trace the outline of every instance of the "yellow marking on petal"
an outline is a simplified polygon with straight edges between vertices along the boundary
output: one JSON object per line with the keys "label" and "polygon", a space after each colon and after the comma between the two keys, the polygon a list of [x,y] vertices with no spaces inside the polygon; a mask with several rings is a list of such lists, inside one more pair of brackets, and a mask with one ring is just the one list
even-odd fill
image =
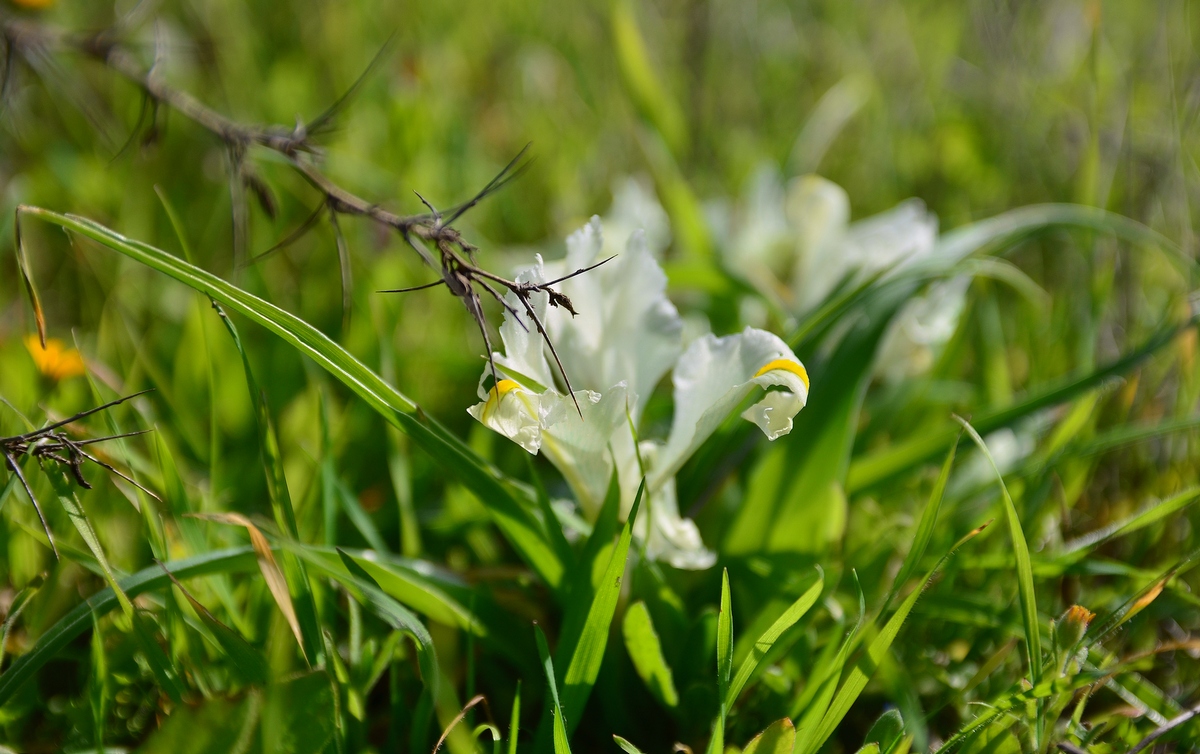
{"label": "yellow marking on petal", "polygon": [[790,372],[798,376],[804,384],[806,391],[809,389],[810,381],[806,370],[804,366],[798,362],[786,359],[775,359],[763,366],[754,376],[756,378],[774,370],[780,370]]}
{"label": "yellow marking on petal", "polygon": [[519,387],[518,383],[510,379],[501,379],[493,386],[492,391],[497,394],[497,397],[501,397],[505,394]]}
{"label": "yellow marking on petal", "polygon": [[497,381],[490,391],[483,412],[483,418],[488,418],[494,413],[504,395],[520,387],[520,385],[511,379],[502,379]]}
{"label": "yellow marking on petal", "polygon": [[39,371],[43,374],[57,381],[62,379],[85,374],[85,364],[79,351],[73,348],[67,348],[62,341],[54,338],[47,339],[44,349],[37,335],[28,335],[25,339],[25,344]]}

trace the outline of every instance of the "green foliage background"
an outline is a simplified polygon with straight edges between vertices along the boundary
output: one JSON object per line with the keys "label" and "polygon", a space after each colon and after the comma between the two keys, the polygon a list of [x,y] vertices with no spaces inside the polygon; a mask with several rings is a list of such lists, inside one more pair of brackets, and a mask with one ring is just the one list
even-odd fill
{"label": "green foliage background", "polygon": [[[1194,259],[1199,199],[1200,11],[1188,2],[701,2],[283,3],[195,0],[140,7],[128,40],[160,76],[239,121],[290,124],[333,103],[390,37],[393,48],[323,140],[326,173],[358,194],[404,212],[422,211],[414,189],[438,207],[469,197],[530,141],[536,161],[522,178],[465,216],[460,224],[488,268],[505,273],[537,251],[557,257],[569,232],[608,207],[616,180],[645,175],[671,214],[674,238],[667,261],[673,299],[723,333],[738,330],[741,287],[721,266],[699,208],[708,199],[737,196],[764,160],[791,176],[816,171],[848,189],[856,219],[920,196],[948,230],[1033,202],[1072,202],[1132,217]],[[951,411],[979,420],[1016,405],[1013,424],[1034,449],[1006,478],[1029,549],[1047,668],[1062,669],[1059,616],[1075,602],[1124,623],[1091,650],[1093,667],[1121,668],[1078,709],[1096,737],[1066,723],[1081,697],[1059,688],[1041,705],[1024,698],[963,750],[1030,752],[1066,739],[1096,752],[1125,750],[1196,701],[1197,602],[1187,568],[1197,543],[1187,491],[1196,483],[1196,338],[1190,329],[1155,346],[1151,358],[1032,406],[1026,402],[1071,377],[1093,375],[1190,313],[1191,280],[1150,244],[1119,239],[1115,224],[1095,230],[1051,230],[998,249],[1034,285],[1023,289],[980,279],[956,336],[930,375],[892,388],[876,384],[841,418],[819,389],[845,364],[817,341],[798,351],[815,375],[808,435],[744,447],[742,430],[727,427],[680,477],[683,508],[697,501],[704,539],[715,546],[757,492],[799,499],[784,522],[764,515],[752,525],[819,533],[794,546],[724,547],[732,587],[734,671],[757,637],[824,572],[824,590],[731,711],[723,740],[739,747],[782,716],[800,722],[821,696],[816,682],[857,620],[860,595],[869,609],[846,668],[885,631],[883,609],[957,429]],[[522,682],[522,748],[552,745],[534,733],[550,704],[530,622],[537,619],[554,646],[578,598],[557,594],[533,574],[460,479],[280,338],[233,316],[274,425],[301,543],[387,550],[392,582],[375,570],[354,587],[324,574],[345,569],[332,550],[307,549],[318,624],[334,648],[312,673],[249,555],[236,560],[236,576],[188,581],[188,590],[221,622],[211,624],[165,583],[137,601],[186,693],[173,701],[132,618],[99,616],[0,707],[0,739],[18,751],[145,746],[147,751],[427,750],[475,692],[487,697],[470,722],[494,721],[505,740],[518,679]],[[34,66],[14,61],[0,135],[0,395],[36,424],[147,386],[157,392],[112,414],[120,429],[156,428],[111,456],[167,497],[161,509],[172,559],[244,544],[243,529],[182,518],[182,512],[242,512],[276,537],[277,501],[240,355],[204,298],[144,266],[30,218],[21,227],[52,335],[79,345],[94,377],[53,381],[38,372],[23,342],[34,326],[11,244],[17,203],[83,216],[194,263],[313,323],[514,479],[533,481],[524,453],[469,419],[484,347],[460,303],[438,290],[384,298],[372,291],[432,281],[410,248],[367,222],[343,219],[354,272],[352,320],[343,329],[334,235],[326,223],[260,265],[234,270],[227,155],[213,136],[163,109],[156,142],[122,148],[143,104],[136,90],[93,62],[57,55]],[[998,522],[962,548],[914,610],[825,750],[855,752],[884,708],[898,707],[915,751],[947,741],[992,703],[1002,708],[1030,674],[1008,510],[973,445],[963,444],[917,574],[987,518]],[[648,752],[707,745],[717,711],[721,570],[680,573],[634,566],[588,707],[565,710],[574,751],[613,751],[614,732]],[[6,651],[20,657],[104,582],[80,539],[55,563],[26,498],[6,478],[0,521],[2,607],[44,572],[47,578],[11,630]],[[118,575],[153,566],[153,502],[100,477],[80,498]],[[264,251],[305,220],[320,198],[277,157],[255,150],[252,163],[279,201],[275,219],[251,201],[247,250]],[[430,722],[414,648],[346,593],[370,596],[371,580],[427,623],[442,677]],[[61,0],[40,11],[4,6],[2,14],[83,31],[112,25],[111,5]],[[638,601],[660,639],[679,700],[640,678],[623,640],[647,641]],[[848,462],[834,492],[807,488],[783,446]],[[857,483],[890,451],[917,448],[871,485]],[[72,544],[70,522],[38,479],[57,536]],[[1131,612],[1127,603],[1179,565],[1159,597]],[[1095,543],[1080,539],[1144,510],[1156,512]],[[540,458],[534,472],[556,498],[567,491]],[[247,648],[266,663],[266,677],[239,675]],[[0,435],[27,431],[16,412],[3,410]],[[457,754],[473,747],[465,725],[446,744]],[[580,569],[608,558],[577,544]],[[666,424],[669,390],[648,411]],[[722,476],[708,473],[727,457],[743,459]],[[1187,751],[1196,727],[1169,733]],[[223,624],[250,646],[217,640]],[[155,186],[179,216],[177,234]]]}

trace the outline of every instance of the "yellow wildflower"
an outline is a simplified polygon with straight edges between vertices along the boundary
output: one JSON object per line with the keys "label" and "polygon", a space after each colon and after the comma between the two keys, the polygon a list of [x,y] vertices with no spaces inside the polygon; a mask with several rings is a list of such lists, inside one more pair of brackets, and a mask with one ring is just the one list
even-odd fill
{"label": "yellow wildflower", "polygon": [[60,339],[48,338],[44,349],[37,335],[30,334],[25,339],[25,344],[29,352],[40,372],[56,381],[75,376],[83,375],[85,371],[84,361],[78,350],[66,347]]}

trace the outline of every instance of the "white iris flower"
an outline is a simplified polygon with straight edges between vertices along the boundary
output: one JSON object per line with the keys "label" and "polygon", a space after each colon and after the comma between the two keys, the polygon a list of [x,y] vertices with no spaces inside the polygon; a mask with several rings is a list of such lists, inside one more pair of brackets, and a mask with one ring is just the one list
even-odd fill
{"label": "white iris flower", "polygon": [[[715,555],[704,547],[694,522],[679,515],[674,475],[729,414],[755,392],[762,397],[741,415],[759,426],[770,441],[790,432],[793,418],[806,404],[809,382],[805,368],[781,339],[767,332],[750,328],[724,338],[706,334],[684,347],[682,318],[666,295],[666,277],[655,255],[666,242],[665,233],[657,232],[653,248],[642,231],[634,231],[615,260],[561,284],[561,291],[571,299],[579,316],[550,306],[546,293],[535,294],[530,302],[546,327],[574,389],[574,400],[566,394],[544,342],[533,325],[525,328],[509,313],[499,329],[505,353],[493,355],[500,380],[486,391],[490,368],[480,378],[479,403],[468,410],[476,419],[535,454],[541,452],[561,471],[588,517],[596,517],[615,469],[619,478],[623,514],[628,513],[644,470],[647,481],[649,516],[639,516],[636,533],[645,542],[649,556],[680,568],[703,569],[715,563]],[[541,282],[596,263],[617,250],[606,246],[598,217],[567,239],[567,259],[552,266],[538,257],[535,265],[519,273],[517,281]],[[672,425],[666,441],[642,440],[635,449],[634,433],[651,392],[668,371],[672,372],[675,405]],[[509,304],[520,311],[520,304],[511,293]],[[617,221],[618,233],[628,231]]]}
{"label": "white iris flower", "polygon": [[[938,238],[938,221],[919,200],[909,200],[872,217],[851,224],[848,195],[840,186],[813,174],[794,178],[785,186],[777,169],[767,164],[752,176],[742,204],[732,215],[728,209],[714,208],[715,225],[725,233],[724,253],[730,269],[798,315],[813,311],[843,284],[859,284],[875,273],[900,270],[932,258]],[[954,331],[963,309],[970,277],[965,275],[931,285],[924,293],[913,298],[896,318],[879,353],[878,373],[890,382],[925,372]]]}

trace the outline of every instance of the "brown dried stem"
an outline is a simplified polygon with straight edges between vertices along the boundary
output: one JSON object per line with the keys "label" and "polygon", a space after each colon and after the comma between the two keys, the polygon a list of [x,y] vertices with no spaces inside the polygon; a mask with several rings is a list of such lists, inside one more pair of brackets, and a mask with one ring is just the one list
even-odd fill
{"label": "brown dried stem", "polygon": [[144,390],[78,413],[68,418],[20,435],[0,438],[0,451],[6,466],[18,479],[35,509],[44,529],[51,547],[57,558],[58,552],[53,535],[40,506],[22,470],[19,459],[24,456],[30,456],[38,462],[51,461],[66,468],[80,487],[92,489],[81,471],[84,461],[90,461],[123,479],[157,500],[162,500],[156,494],[139,483],[133,478],[84,449],[88,445],[140,435],[151,430],[144,430],[81,440],[73,440],[61,429],[66,426],[95,413],[112,407],[148,392]]}
{"label": "brown dried stem", "polygon": [[[297,230],[275,246],[249,260],[257,261],[294,241],[316,224],[323,209],[328,212],[338,242],[339,265],[344,281],[349,279],[348,253],[337,220],[338,215],[360,216],[396,231],[427,265],[439,271],[442,279],[428,286],[443,284],[461,300],[483,335],[493,378],[498,379],[479,290],[492,294],[525,327],[520,309],[529,316],[554,357],[569,395],[574,390],[544,326],[535,314],[530,298],[535,293],[547,293],[551,305],[577,314],[569,298],[551,286],[594,268],[581,269],[552,282],[522,283],[491,273],[475,264],[476,249],[451,224],[489,195],[520,175],[530,162],[522,162],[528,146],[475,196],[443,214],[421,198],[430,212],[413,215],[396,214],[341,187],[319,168],[320,151],[312,136],[324,131],[381,58],[387,46],[376,57],[361,78],[330,108],[306,124],[299,121],[293,126],[241,124],[211,108],[189,93],[171,86],[123,47],[113,30],[81,35],[20,19],[0,18],[0,30],[7,44],[7,54],[29,60],[40,59],[54,53],[70,51],[90,57],[141,89],[153,111],[165,105],[210,133],[225,145],[230,161],[236,263],[243,263],[245,210],[241,196],[246,185],[262,198],[261,182],[245,164],[250,146],[274,150],[324,198],[312,216]],[[508,304],[497,289],[505,289],[519,299],[520,310]],[[343,308],[349,307],[349,292],[343,291]],[[5,69],[5,84],[12,71]]]}

